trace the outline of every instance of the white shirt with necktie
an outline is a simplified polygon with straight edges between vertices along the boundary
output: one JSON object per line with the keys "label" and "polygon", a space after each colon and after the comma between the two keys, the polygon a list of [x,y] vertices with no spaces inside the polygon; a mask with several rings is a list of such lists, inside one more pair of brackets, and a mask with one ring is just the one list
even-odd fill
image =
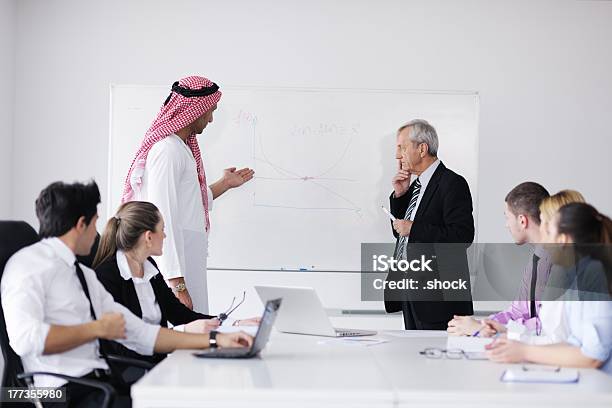
{"label": "white shirt with necktie", "polygon": [[[75,255],[59,238],[48,238],[21,250],[11,257],[6,265],[0,288],[7,329],[11,347],[21,358],[25,371],[48,371],[78,377],[84,376],[97,368],[108,369],[106,362],[99,356],[97,340],[86,343],[65,352],[43,355],[44,347],[47,336],[52,325],[70,326],[84,324],[92,321],[89,303],[76,274]],[[90,295],[93,308],[99,319],[104,313],[119,312],[125,318],[126,338],[117,341],[125,346],[143,355],[152,355],[160,326],[148,324],[135,316],[125,307],[115,302],[112,297],[98,280],[94,271],[81,265]],[[35,387],[58,387],[67,382],[59,378],[47,376],[34,376]]]}
{"label": "white shirt with necktie", "polygon": [[410,216],[410,221],[414,221],[415,217],[424,194],[428,184],[440,163],[440,159],[436,159],[433,163],[418,176],[412,175],[411,180],[411,184],[418,177],[419,181],[421,185],[419,195],[417,199],[416,205]]}

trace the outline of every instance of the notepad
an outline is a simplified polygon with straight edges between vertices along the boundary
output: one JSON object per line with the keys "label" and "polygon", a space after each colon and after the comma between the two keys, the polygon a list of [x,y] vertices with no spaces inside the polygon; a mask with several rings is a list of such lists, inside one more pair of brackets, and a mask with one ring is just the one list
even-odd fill
{"label": "notepad", "polygon": [[446,350],[454,350],[458,349],[463,351],[466,358],[472,360],[486,360],[487,358],[485,351],[485,346],[493,342],[494,338],[467,337],[463,336],[448,336]]}
{"label": "notepad", "polygon": [[579,373],[577,369],[559,368],[538,368],[534,369],[527,366],[508,369],[504,372],[500,380],[504,382],[540,383],[576,383],[579,379]]}

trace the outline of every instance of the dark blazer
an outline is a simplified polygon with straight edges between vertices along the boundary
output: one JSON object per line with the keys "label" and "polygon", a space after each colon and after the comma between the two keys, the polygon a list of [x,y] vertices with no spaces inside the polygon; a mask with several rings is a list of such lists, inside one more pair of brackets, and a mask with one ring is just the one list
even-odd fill
{"label": "dark blazer", "polygon": [[[433,244],[426,252],[444,251],[444,257],[438,253],[433,276],[439,278],[441,270],[450,271],[453,279],[467,279],[468,290],[458,297],[463,301],[413,301],[412,307],[420,321],[427,322],[438,322],[447,321],[453,318],[453,314],[472,315],[473,310],[469,288],[469,273],[466,250],[473,241],[475,229],[472,213],[472,200],[468,184],[464,178],[447,168],[441,161],[425,189],[417,210],[408,240],[408,248],[417,247],[420,254],[428,246],[422,244]],[[390,197],[390,210],[397,219],[403,219],[411,198],[413,186],[404,195],[395,199],[393,192]],[[403,309],[400,301],[387,301],[391,297],[385,290],[385,307],[387,312],[396,312]],[[404,277],[402,272],[396,273],[390,272],[387,280],[398,280]],[[436,297],[429,291],[426,299],[432,299]],[[392,232],[398,241],[399,236],[392,227]],[[449,243],[453,245],[436,245]]]}
{"label": "dark blazer", "polygon": [[[112,296],[116,302],[121,304],[131,311],[136,317],[142,318],[142,311],[133,281],[123,279],[120,273],[115,254],[95,269],[98,279]],[[161,311],[161,326],[168,327],[168,322],[175,326],[189,323],[199,319],[208,319],[216,317],[195,312],[188,308],[179,301],[167,285],[161,273],[159,273],[149,280]],[[156,363],[164,359],[166,354],[155,354],[151,356],[143,356],[127,348],[116,342],[104,342],[103,346],[108,354],[117,354]],[[152,258],[147,259],[160,271]]]}

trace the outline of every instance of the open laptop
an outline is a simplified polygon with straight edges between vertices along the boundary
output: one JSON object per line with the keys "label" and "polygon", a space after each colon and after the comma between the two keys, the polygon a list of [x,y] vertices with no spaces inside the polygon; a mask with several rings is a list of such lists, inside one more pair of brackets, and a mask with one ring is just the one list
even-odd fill
{"label": "open laptop", "polygon": [[281,304],[281,298],[271,300],[267,301],[263,315],[252,345],[250,348],[244,347],[210,348],[193,354],[197,357],[202,358],[250,358],[259,354],[264,348],[267,343],[279,309]]}
{"label": "open laptop", "polygon": [[279,312],[276,324],[276,329],[282,332],[313,335],[335,337],[364,336],[375,335],[377,331],[345,329],[334,328],[331,323],[314,289],[306,287],[259,286],[254,287],[263,303],[271,299],[279,298],[283,298],[283,310]]}

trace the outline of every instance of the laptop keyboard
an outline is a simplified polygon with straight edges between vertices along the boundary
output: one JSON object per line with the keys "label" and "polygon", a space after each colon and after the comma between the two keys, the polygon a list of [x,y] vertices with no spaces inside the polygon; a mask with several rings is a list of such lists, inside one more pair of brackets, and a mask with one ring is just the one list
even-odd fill
{"label": "laptop keyboard", "polygon": [[224,348],[214,349],[210,348],[195,354],[198,355],[210,355],[218,357],[225,357],[229,358],[236,357],[243,357],[249,353],[250,349],[242,347],[233,347],[229,348]]}
{"label": "laptop keyboard", "polygon": [[225,350],[221,353],[218,353],[221,355],[227,357],[236,357],[243,356],[247,354],[248,354],[248,350],[245,350],[244,348],[241,350]]}
{"label": "laptop keyboard", "polygon": [[343,337],[356,336],[363,334],[363,333],[357,331],[343,330],[336,330],[336,332],[339,336]]}

